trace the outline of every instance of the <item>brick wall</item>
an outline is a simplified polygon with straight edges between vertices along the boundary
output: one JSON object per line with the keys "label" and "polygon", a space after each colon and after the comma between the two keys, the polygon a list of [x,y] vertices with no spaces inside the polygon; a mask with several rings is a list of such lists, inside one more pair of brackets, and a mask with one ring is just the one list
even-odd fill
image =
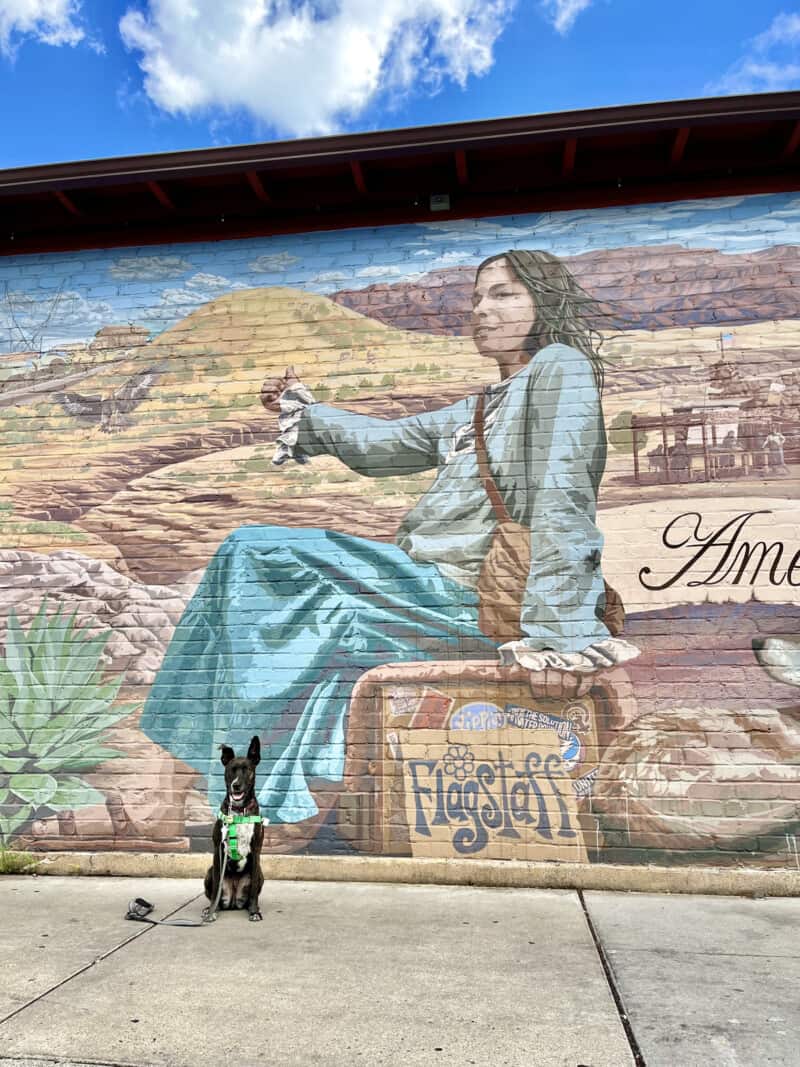
{"label": "brick wall", "polygon": [[[0,258],[0,646],[0,846],[30,849],[205,851],[222,787],[218,747],[260,737],[259,800],[267,815],[266,850],[488,858],[798,867],[800,626],[797,494],[800,457],[799,200],[780,195],[232,241]],[[504,633],[482,631],[475,582],[495,524],[478,477],[471,423],[476,395],[506,373],[509,385],[488,392],[488,447],[493,473],[513,519],[532,528],[530,576],[522,603],[521,641],[499,658]],[[261,406],[262,384],[282,379],[288,366],[311,393],[284,394],[281,418],[290,457],[275,465],[279,413]],[[624,630],[611,644],[601,623],[603,579],[625,602]],[[301,414],[296,446],[291,424],[309,398],[321,406]]]}

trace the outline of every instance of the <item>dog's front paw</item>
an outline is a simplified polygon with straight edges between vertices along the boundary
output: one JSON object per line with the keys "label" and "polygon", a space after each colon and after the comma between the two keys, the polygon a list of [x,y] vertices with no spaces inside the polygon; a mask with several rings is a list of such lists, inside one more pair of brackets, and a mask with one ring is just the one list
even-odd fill
{"label": "dog's front paw", "polygon": [[215,922],[217,918],[216,912],[209,907],[205,907],[202,911],[202,922],[208,923]]}
{"label": "dog's front paw", "polygon": [[262,921],[263,917],[260,911],[250,912],[249,921],[253,922],[258,921]]}

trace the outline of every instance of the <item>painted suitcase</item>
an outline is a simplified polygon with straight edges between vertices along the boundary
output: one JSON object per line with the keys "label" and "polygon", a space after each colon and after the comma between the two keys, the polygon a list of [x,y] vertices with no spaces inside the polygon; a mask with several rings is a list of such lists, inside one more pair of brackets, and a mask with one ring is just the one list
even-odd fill
{"label": "painted suitcase", "polygon": [[591,794],[602,751],[616,727],[635,716],[624,673],[620,669],[577,681],[549,671],[536,676],[515,668],[476,661],[459,663],[419,663],[380,668],[361,678],[351,706],[345,788],[339,802],[338,831],[359,850],[383,854],[429,857],[585,861],[589,851],[599,848],[597,822],[591,815]]}

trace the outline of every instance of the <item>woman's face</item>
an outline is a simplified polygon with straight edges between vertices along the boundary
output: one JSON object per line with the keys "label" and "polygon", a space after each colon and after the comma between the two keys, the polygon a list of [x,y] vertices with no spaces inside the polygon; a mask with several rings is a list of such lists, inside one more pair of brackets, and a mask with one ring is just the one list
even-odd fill
{"label": "woman's face", "polygon": [[472,330],[475,343],[481,355],[502,361],[504,354],[525,350],[527,338],[536,318],[536,310],[532,294],[524,284],[518,280],[507,260],[498,259],[485,266],[477,276],[473,293],[472,310]]}

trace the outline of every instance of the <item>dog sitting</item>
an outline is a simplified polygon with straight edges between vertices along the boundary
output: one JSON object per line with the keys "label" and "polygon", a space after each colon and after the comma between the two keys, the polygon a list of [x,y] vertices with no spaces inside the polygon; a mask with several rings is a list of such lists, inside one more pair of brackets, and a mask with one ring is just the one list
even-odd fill
{"label": "dog sitting", "polygon": [[[204,919],[210,922],[216,919],[216,903],[222,879],[219,907],[224,910],[247,908],[250,921],[260,921],[262,916],[259,906],[259,897],[263,884],[260,857],[263,839],[263,824],[255,794],[256,767],[260,761],[260,742],[258,736],[253,736],[246,757],[236,757],[233,749],[226,745],[221,746],[221,761],[225,768],[226,795],[213,828],[213,863],[205,877],[205,894],[210,903],[203,913]],[[222,864],[225,844],[227,848],[224,870]]]}

